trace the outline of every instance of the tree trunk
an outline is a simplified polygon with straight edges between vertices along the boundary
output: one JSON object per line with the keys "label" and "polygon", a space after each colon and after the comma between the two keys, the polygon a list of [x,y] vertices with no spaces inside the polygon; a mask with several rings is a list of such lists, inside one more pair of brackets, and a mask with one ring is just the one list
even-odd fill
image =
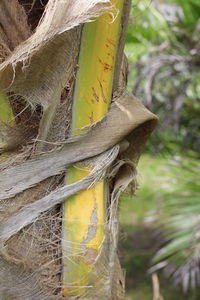
{"label": "tree trunk", "polygon": [[[133,179],[135,183],[135,168],[140,154],[147,138],[156,125],[157,119],[140,104],[128,93],[124,91],[126,84],[126,61],[123,57],[125,34],[130,6],[130,0],[117,0],[122,3],[121,8],[110,5],[110,1],[96,0],[73,0],[64,1],[54,0],[44,1],[34,0],[29,4],[24,0],[2,0],[0,6],[0,76],[1,80],[0,115],[0,185],[0,299],[18,299],[22,300],[37,299],[108,299],[119,300],[124,298],[124,280],[117,254],[118,218],[117,201],[120,193]],[[108,15],[112,17],[109,29],[117,22],[121,23],[120,36],[116,40],[115,57],[112,68],[104,61],[105,72],[112,71],[109,95],[103,93],[101,81],[97,93],[93,85],[93,75],[89,73],[92,83],[85,86],[84,75],[90,62],[82,66],[80,49],[89,45],[83,43],[85,29],[87,25],[82,24],[100,17],[106,24]],[[92,124],[81,123],[73,129],[74,104],[77,84],[81,71],[83,84],[80,90],[80,95],[84,90],[93,92],[93,100],[89,92],[86,101],[106,101],[106,108],[103,113],[94,118],[94,114],[99,112],[91,109],[89,118]],[[102,224],[96,246],[89,246],[87,233],[97,232],[94,219],[100,220],[99,209],[102,203]],[[95,216],[89,213],[89,196],[95,192],[98,197],[103,196],[95,203],[96,207]],[[70,218],[80,223],[84,221],[88,224],[79,242],[81,226],[71,227]],[[77,137],[70,137],[72,130],[86,125],[90,125],[83,135],[79,130]],[[71,181],[72,163],[79,162],[75,177]],[[79,193],[70,214],[70,197]],[[84,107],[77,111],[79,118],[84,116]],[[65,171],[68,166],[67,185],[65,186]],[[87,172],[80,170],[84,164],[88,166]],[[80,215],[83,210],[88,214],[89,218]],[[101,71],[97,71],[96,78],[101,77]],[[103,181],[106,188],[98,187]],[[84,249],[79,247],[84,240]],[[98,55],[99,65],[103,64]],[[110,107],[109,96],[113,103]],[[75,252],[71,255],[72,247]],[[87,195],[84,199],[83,192]]]}

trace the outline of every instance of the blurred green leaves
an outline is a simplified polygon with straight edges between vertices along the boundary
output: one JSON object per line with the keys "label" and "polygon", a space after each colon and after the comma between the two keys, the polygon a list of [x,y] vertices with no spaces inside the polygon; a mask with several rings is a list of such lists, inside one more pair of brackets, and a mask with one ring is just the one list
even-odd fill
{"label": "blurred green leaves", "polygon": [[162,226],[163,232],[167,240],[153,259],[154,264],[153,270],[165,267],[165,273],[169,276],[173,278],[173,282],[178,285],[181,285],[184,291],[187,291],[190,287],[195,288],[199,285],[200,281],[200,199],[199,195],[200,187],[200,161],[195,158],[185,157],[184,160],[177,156],[170,162],[176,171],[176,175],[179,182],[171,197],[165,197],[165,202],[158,216],[159,222]]}
{"label": "blurred green leaves", "polygon": [[[138,212],[131,216],[132,220],[144,218],[144,212],[157,203],[160,205],[157,211],[159,225],[166,238],[165,244],[156,255],[154,262],[156,268],[165,266],[166,273],[173,278],[174,283],[182,286],[185,291],[200,284],[200,164],[199,160],[200,152],[200,53],[200,0],[141,0],[133,3],[130,27],[129,25],[126,47],[126,53],[130,61],[129,76],[129,88],[149,108],[160,117],[160,125],[148,145],[148,151],[155,154],[164,150],[167,157],[171,157],[171,164],[174,171],[162,186],[162,175],[158,178],[153,173],[156,165],[152,166],[152,174],[146,180],[149,185],[148,189],[144,188],[139,191],[139,197],[132,205],[132,209]],[[156,187],[149,178],[154,178]],[[150,162],[146,162],[146,169],[147,167]]]}
{"label": "blurred green leaves", "polygon": [[[200,4],[200,0],[167,0],[163,1],[153,0],[143,1],[141,0],[133,5],[131,19],[131,23],[129,27],[126,48],[126,53],[130,62],[128,87],[149,108],[160,117],[160,125],[157,131],[158,141],[155,137],[150,148],[154,151],[167,147],[167,143],[173,140],[183,148],[192,149],[199,153],[200,141],[200,123],[198,119],[200,108]],[[165,140],[168,134],[170,140]]]}
{"label": "blurred green leaves", "polygon": [[151,4],[151,0],[140,1],[136,4],[133,3],[133,5],[131,18],[131,22],[128,29],[126,45],[126,52],[130,60],[134,62],[143,55],[147,54],[149,49],[154,45],[159,45],[161,41],[170,40],[171,38],[174,39],[174,37],[170,35],[170,30],[166,21],[160,13]]}

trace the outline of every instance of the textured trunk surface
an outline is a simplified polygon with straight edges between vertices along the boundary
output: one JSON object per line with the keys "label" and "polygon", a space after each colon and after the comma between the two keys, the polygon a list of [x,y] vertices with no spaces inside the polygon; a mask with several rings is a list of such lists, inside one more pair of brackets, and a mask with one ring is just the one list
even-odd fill
{"label": "textured trunk surface", "polygon": [[[51,0],[47,1],[3,0],[0,3],[0,79],[1,83],[0,106],[0,300],[64,299],[91,299],[120,300],[124,299],[124,278],[117,255],[118,211],[117,203],[120,192],[132,182],[133,190],[135,183],[136,165],[146,140],[156,125],[157,118],[147,110],[129,93],[125,91],[127,70],[123,50],[126,29],[131,1],[125,0],[119,46],[117,51],[112,93],[112,103],[107,114],[98,122],[87,128],[87,133],[70,138],[72,104],[83,24],[106,13],[114,20],[118,12],[109,0]],[[63,256],[66,264],[70,258],[63,250],[62,230],[63,216],[62,203],[71,196],[92,186],[104,178],[109,186],[109,198],[106,204],[106,224],[104,230],[105,234],[98,253],[91,259],[91,254],[85,258],[92,266],[88,273],[87,288],[82,292],[78,291],[75,296],[63,295]],[[90,167],[86,177],[65,187],[65,172],[67,167],[84,159]]]}

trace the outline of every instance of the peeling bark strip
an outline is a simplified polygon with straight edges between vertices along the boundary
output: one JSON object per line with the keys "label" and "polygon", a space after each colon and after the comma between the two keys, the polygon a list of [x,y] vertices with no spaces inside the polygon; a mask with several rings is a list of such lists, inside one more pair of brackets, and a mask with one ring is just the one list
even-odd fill
{"label": "peeling bark strip", "polygon": [[1,171],[0,176],[0,199],[4,199],[15,196],[17,194],[33,186],[46,178],[60,173],[65,170],[66,166],[78,161],[92,157],[105,151],[117,144],[130,134],[134,134],[134,130],[141,129],[140,139],[136,141],[139,145],[134,145],[136,151],[142,145],[144,145],[147,137],[153,130],[157,123],[157,117],[151,113],[128,92],[124,92],[120,97],[115,100],[105,118],[104,118],[90,129],[87,134],[68,140],[61,150],[54,151],[43,155],[37,156],[33,159],[11,168]]}
{"label": "peeling bark strip", "polygon": [[[56,205],[61,203],[69,197],[84,189],[88,188],[93,184],[106,176],[106,170],[116,158],[119,152],[119,146],[115,146],[114,148],[102,154],[91,161],[87,160],[89,164],[94,165],[94,167],[90,174],[83,179],[73,184],[68,185],[56,190],[45,197],[28,205],[24,207],[16,213],[12,215],[7,219],[0,223],[0,243],[4,242],[18,232],[23,228],[33,222],[38,218],[40,214],[50,209]],[[92,235],[94,228],[91,228],[90,233],[88,230],[88,235],[83,243],[84,244],[88,240],[92,239]]]}

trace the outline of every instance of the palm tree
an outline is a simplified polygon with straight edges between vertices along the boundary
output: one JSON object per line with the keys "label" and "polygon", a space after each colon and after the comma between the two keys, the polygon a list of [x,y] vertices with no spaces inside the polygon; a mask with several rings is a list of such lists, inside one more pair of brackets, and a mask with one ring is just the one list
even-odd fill
{"label": "palm tree", "polygon": [[1,155],[0,176],[1,189],[0,216],[0,295],[2,299],[86,299],[123,299],[124,291],[124,281],[117,254],[117,201],[119,194],[135,177],[135,167],[146,139],[156,125],[157,118],[149,112],[129,93],[124,91],[126,74],[123,46],[130,5],[130,0],[109,1],[105,0],[67,0],[32,1],[2,0],[0,4],[0,46],[1,61],[0,70],[1,83],[0,140]]}

